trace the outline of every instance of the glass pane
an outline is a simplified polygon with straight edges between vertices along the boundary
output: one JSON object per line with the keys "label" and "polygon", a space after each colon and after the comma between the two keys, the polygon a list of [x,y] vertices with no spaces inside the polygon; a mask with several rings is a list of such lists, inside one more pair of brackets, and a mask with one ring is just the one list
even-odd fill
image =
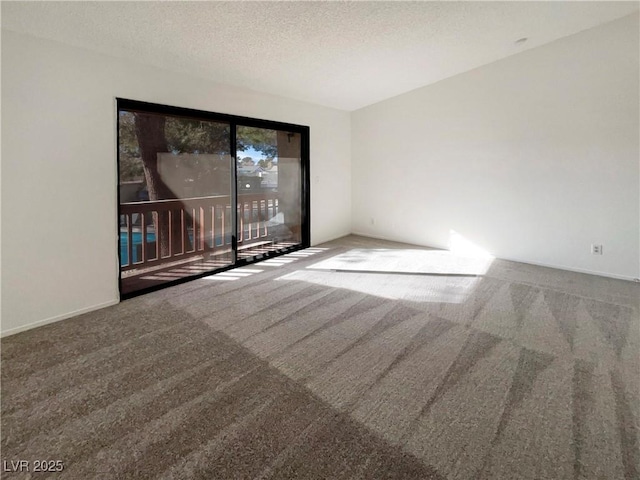
{"label": "glass pane", "polygon": [[230,126],[225,123],[119,109],[119,130],[120,248],[121,292],[125,294],[227,266],[233,262],[231,246],[232,219],[231,214],[231,183]]}
{"label": "glass pane", "polygon": [[238,258],[253,258],[267,252],[278,251],[300,244],[302,240],[301,225],[302,221],[301,134],[277,130],[240,126],[237,129],[237,138],[238,222]]}

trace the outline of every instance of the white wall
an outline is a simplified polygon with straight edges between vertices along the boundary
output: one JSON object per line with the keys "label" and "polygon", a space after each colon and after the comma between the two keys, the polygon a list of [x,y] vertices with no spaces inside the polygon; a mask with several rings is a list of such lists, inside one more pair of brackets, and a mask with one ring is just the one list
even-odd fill
{"label": "white wall", "polygon": [[311,126],[311,163],[312,243],[315,244],[350,233],[350,118],[348,113],[273,96],[219,85],[209,81],[178,74],[3,30],[2,41],[2,330],[4,334],[117,302],[117,227],[116,130],[115,97],[120,97]]}
{"label": "white wall", "polygon": [[[498,257],[626,278],[640,277],[639,116],[639,28],[636,14],[543,46],[354,112],[352,116],[352,203],[353,232],[447,249],[451,229]],[[604,244],[603,256],[590,255],[591,243]]]}

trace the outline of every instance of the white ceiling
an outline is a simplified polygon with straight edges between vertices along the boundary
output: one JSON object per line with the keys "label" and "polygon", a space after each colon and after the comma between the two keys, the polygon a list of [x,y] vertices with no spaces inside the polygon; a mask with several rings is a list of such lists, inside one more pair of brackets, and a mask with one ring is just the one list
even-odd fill
{"label": "white ceiling", "polygon": [[[2,2],[2,27],[209,79],[218,83],[229,84],[351,111],[638,11],[639,2],[306,2],[153,2]],[[525,44],[514,44],[522,36],[530,38]]]}

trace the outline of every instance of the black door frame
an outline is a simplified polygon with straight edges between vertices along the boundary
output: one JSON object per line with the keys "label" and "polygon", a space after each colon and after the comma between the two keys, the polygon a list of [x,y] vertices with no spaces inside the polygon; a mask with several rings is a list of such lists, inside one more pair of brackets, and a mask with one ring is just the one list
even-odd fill
{"label": "black door frame", "polygon": [[[196,279],[258,262],[299,250],[310,247],[310,128],[307,126],[206,111],[165,105],[121,98],[116,98],[117,186],[117,224],[118,279],[119,297],[123,300],[190,281]],[[232,174],[231,196],[233,203],[231,210],[233,231],[232,240],[233,264],[206,272],[192,275],[132,292],[122,293],[122,283],[120,250],[120,190],[119,185],[120,173],[119,150],[120,141],[119,128],[119,113],[120,109],[124,110],[163,114],[185,118],[229,123],[230,129],[230,144],[231,156],[234,166],[231,170]],[[237,126],[244,126],[287,131],[301,134],[301,183],[302,187],[301,228],[302,240],[300,244],[273,252],[262,253],[259,258],[255,257],[244,259],[238,259],[237,252],[238,219],[237,214],[237,179],[236,134]]]}

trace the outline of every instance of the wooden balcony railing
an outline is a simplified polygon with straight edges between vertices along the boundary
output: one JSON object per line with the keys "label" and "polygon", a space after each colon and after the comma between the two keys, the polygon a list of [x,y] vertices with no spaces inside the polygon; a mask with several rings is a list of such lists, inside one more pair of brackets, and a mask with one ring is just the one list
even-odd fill
{"label": "wooden balcony railing", "polygon": [[[120,204],[120,262],[122,271],[141,268],[146,268],[190,257],[229,252],[231,248],[232,227],[230,197],[225,195],[194,198],[126,203]],[[269,239],[268,221],[278,214],[278,202],[277,193],[238,194],[238,247],[246,246]]]}

